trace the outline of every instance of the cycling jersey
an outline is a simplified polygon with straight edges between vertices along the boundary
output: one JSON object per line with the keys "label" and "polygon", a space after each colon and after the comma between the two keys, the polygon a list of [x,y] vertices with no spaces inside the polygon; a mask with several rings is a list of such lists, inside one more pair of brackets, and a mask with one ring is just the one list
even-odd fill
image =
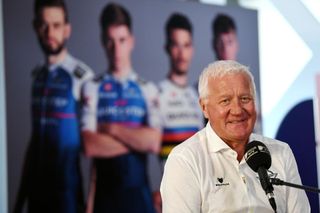
{"label": "cycling jersey", "polygon": [[[97,131],[97,125],[105,122],[112,123],[118,123],[129,127],[134,128],[146,125],[154,127],[159,127],[160,123],[157,104],[157,89],[154,84],[140,80],[133,71],[125,78],[119,80],[108,74],[98,77],[93,81],[86,83],[84,87],[83,94],[85,102],[83,110],[82,126],[82,130]],[[133,151],[130,153],[111,158],[95,158],[96,170],[96,190],[94,208],[94,212],[135,212],[139,213],[146,212],[154,212],[148,181],[146,167],[147,154]]]}
{"label": "cycling jersey", "polygon": [[190,86],[182,87],[175,84],[169,79],[165,79],[159,83],[160,96],[159,97],[159,103],[161,114],[163,119],[162,130],[163,128],[162,147],[160,154],[161,159],[165,160],[168,156],[173,147],[190,137],[203,127],[204,120],[201,109],[198,102],[198,96],[195,90]]}
{"label": "cycling jersey", "polygon": [[80,132],[78,118],[78,102],[80,95],[80,88],[84,81],[91,77],[93,73],[86,65],[69,55],[60,63],[48,66],[44,65],[35,69],[32,90],[32,162],[31,167],[32,175],[30,189],[29,208],[30,212],[79,212],[79,206],[84,205],[79,203],[81,198],[80,193],[82,192],[79,160],[80,148]]}

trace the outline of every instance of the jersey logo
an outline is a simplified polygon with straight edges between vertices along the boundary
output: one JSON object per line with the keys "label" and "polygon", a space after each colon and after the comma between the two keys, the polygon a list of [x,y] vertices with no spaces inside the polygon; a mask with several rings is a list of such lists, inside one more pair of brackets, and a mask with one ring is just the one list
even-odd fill
{"label": "jersey logo", "polygon": [[106,83],[104,86],[104,90],[107,91],[113,90],[112,89],[112,84],[110,83]]}
{"label": "jersey logo", "polygon": [[74,75],[78,78],[82,78],[84,75],[86,71],[84,69],[79,66],[77,66],[73,73],[74,73]]}

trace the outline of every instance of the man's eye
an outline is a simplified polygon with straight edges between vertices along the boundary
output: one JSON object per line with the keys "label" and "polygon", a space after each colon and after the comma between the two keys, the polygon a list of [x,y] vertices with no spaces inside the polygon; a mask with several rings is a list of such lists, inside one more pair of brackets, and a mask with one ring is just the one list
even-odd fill
{"label": "man's eye", "polygon": [[58,29],[62,27],[63,25],[59,23],[56,23],[52,26],[56,29]]}
{"label": "man's eye", "polygon": [[125,38],[120,38],[120,42],[121,44],[125,43],[127,39]]}
{"label": "man's eye", "polygon": [[228,99],[223,99],[223,101],[222,99],[220,103],[224,105],[226,105],[231,101]]}
{"label": "man's eye", "polygon": [[242,97],[241,100],[241,102],[246,103],[250,102],[251,100],[251,98],[249,97]]}

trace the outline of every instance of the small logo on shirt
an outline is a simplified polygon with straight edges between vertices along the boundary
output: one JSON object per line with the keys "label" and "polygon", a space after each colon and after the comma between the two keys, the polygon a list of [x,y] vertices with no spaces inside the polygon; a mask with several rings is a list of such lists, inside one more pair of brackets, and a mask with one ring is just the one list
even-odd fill
{"label": "small logo on shirt", "polygon": [[217,183],[214,185],[219,186],[227,186],[231,184],[224,182],[224,178],[220,177],[217,178]]}
{"label": "small logo on shirt", "polygon": [[104,90],[106,91],[110,91],[112,88],[112,84],[110,83],[106,83],[104,86]]}

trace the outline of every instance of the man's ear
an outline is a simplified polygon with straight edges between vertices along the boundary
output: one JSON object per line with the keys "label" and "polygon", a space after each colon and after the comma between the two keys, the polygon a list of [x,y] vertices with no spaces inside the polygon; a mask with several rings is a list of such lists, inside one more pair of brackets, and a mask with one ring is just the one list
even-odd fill
{"label": "man's ear", "polygon": [[131,34],[131,45],[132,51],[134,49],[135,45],[135,38],[133,34]]}
{"label": "man's ear", "polygon": [[208,100],[201,98],[200,97],[199,102],[200,106],[203,113],[204,117],[208,119],[208,118],[207,103],[206,105],[207,101]]}
{"label": "man's ear", "polygon": [[71,24],[70,23],[66,23],[65,28],[65,33],[64,31],[65,37],[65,38],[69,39],[71,35],[72,27],[71,29]]}

